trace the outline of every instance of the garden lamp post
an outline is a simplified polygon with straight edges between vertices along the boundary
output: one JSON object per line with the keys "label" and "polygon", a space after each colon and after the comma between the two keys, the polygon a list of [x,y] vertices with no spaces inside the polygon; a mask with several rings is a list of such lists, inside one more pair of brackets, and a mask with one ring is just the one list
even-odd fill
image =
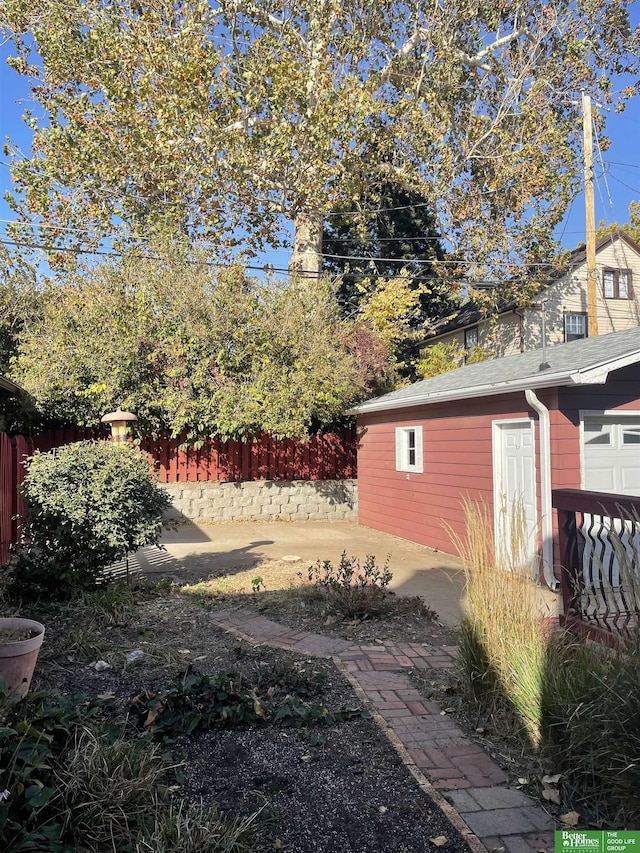
{"label": "garden lamp post", "polygon": [[101,422],[109,424],[111,431],[113,441],[118,443],[126,440],[127,434],[128,424],[138,420],[134,413],[121,411],[120,406],[115,412],[109,413],[101,418]]}

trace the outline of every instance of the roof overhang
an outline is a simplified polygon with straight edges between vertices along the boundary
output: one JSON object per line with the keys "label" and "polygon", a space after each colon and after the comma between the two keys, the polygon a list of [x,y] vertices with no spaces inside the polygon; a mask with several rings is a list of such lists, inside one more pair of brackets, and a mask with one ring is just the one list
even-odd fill
{"label": "roof overhang", "polygon": [[426,394],[418,394],[397,399],[387,399],[383,397],[369,401],[348,410],[347,414],[354,415],[396,410],[440,403],[494,396],[512,393],[523,392],[527,389],[538,389],[562,386],[597,385],[605,384],[611,372],[640,361],[640,350],[632,353],[576,371],[549,372],[541,370],[539,374],[513,380],[483,385],[476,385],[450,390],[436,391]]}
{"label": "roof overhang", "polygon": [[10,393],[15,394],[19,393],[22,389],[16,384],[9,380],[4,377],[0,376],[0,388]]}

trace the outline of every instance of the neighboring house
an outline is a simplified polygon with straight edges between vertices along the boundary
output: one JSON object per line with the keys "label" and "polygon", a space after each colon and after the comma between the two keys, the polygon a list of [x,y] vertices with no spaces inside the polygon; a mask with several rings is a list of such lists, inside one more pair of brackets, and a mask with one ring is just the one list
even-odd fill
{"label": "neighboring house", "polygon": [[532,562],[544,570],[545,579],[553,585],[552,567],[560,563],[556,552],[554,561],[554,516],[551,507],[551,489],[574,488],[640,496],[640,327],[548,348],[543,366],[539,350],[465,366],[368,401],[356,407],[359,438],[358,463],[359,523],[450,553],[457,552],[450,531],[465,536],[464,498],[483,501],[492,514],[496,544],[510,542],[512,530],[511,507],[523,502],[526,533],[522,562]]}
{"label": "neighboring house", "polygon": [[[586,248],[572,251],[566,272],[540,289],[527,307],[518,307],[515,301],[500,300],[493,311],[487,312],[474,303],[467,303],[454,316],[438,321],[426,343],[426,348],[438,343],[456,344],[469,355],[477,346],[497,356],[504,356],[539,348],[542,344],[542,302],[545,302],[546,341],[548,346],[588,337]],[[598,335],[607,334],[640,325],[640,247],[626,235],[621,232],[598,241],[596,248],[596,283]]]}

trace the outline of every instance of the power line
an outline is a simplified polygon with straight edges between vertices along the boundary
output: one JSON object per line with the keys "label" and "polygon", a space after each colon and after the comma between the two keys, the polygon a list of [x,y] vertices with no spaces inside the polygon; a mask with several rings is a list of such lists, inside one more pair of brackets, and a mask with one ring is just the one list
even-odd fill
{"label": "power line", "polygon": [[623,181],[612,173],[610,173],[611,177],[618,183],[635,193],[640,195],[640,189],[631,186]]}
{"label": "power line", "polygon": [[[28,242],[2,239],[0,244],[7,246],[12,246],[39,250],[54,253],[61,252],[76,255],[100,256],[125,258],[125,253],[114,250],[86,250],[69,247],[45,246]],[[231,269],[237,264],[233,262],[224,263],[211,261],[200,261],[193,259],[185,259],[189,264],[226,269]],[[280,272],[291,274],[288,269],[276,268],[271,265],[257,266],[243,263],[242,266],[247,269],[269,273],[274,272]],[[163,260],[163,256],[155,255],[149,258],[155,260]]]}
{"label": "power line", "polygon": [[606,160],[604,161],[607,165],[611,165],[636,169],[640,169],[640,164],[634,164],[618,162],[616,161]]}
{"label": "power line", "polygon": [[[34,244],[26,241],[9,241],[5,244],[51,252],[61,252],[90,255],[123,257],[123,253],[115,250],[93,249],[81,249],[76,247]],[[316,256],[330,260],[381,262],[398,264],[403,262],[407,264],[432,265],[438,261],[431,259],[400,259],[391,257],[342,255],[319,252],[313,252]],[[446,258],[441,262],[445,265],[468,266],[478,264],[477,259],[464,258],[460,259],[450,259]],[[262,266],[253,266],[245,263],[247,269],[262,271],[288,272],[288,269],[279,268],[269,264]],[[530,270],[534,268],[546,268],[550,267],[550,262],[533,262],[526,264],[526,269]],[[493,260],[488,263],[494,266],[500,266],[513,267],[508,261]],[[203,262],[213,266],[228,267],[235,263],[223,264],[216,261]],[[115,239],[124,235],[106,235],[103,239]],[[143,239],[135,245],[149,245],[148,240]],[[79,229],[70,228],[68,232],[87,233]],[[9,224],[21,224],[5,220],[0,220]],[[42,226],[56,229],[58,226]]]}

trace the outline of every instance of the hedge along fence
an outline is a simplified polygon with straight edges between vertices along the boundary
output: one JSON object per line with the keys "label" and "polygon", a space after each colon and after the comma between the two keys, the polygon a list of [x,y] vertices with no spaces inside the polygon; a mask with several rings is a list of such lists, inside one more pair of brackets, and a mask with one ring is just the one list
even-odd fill
{"label": "hedge along fence", "polygon": [[[139,445],[153,459],[161,483],[214,482],[242,482],[263,480],[290,481],[296,480],[323,481],[355,479],[357,474],[357,441],[355,429],[345,429],[335,433],[315,433],[306,443],[287,439],[276,440],[265,434],[258,435],[255,440],[243,442],[207,439],[199,449],[191,448],[180,449],[183,439],[143,438]],[[25,509],[18,490],[26,472],[22,460],[36,450],[45,451],[81,440],[108,438],[109,431],[75,427],[51,431],[29,438],[18,436],[11,438],[0,432],[0,566],[8,560],[10,543],[19,541],[20,519]]]}

